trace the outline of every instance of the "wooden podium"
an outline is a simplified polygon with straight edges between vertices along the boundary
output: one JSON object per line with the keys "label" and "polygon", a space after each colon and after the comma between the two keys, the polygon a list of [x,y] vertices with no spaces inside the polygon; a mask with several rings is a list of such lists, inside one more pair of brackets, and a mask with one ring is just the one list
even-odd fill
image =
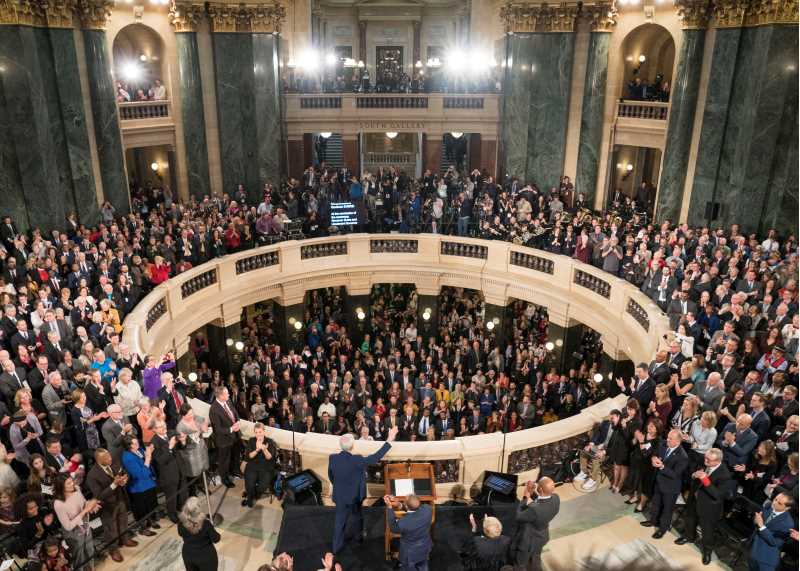
{"label": "wooden podium", "polygon": [[[421,502],[430,504],[433,510],[432,525],[435,521],[435,503],[436,497],[434,471],[432,463],[388,463],[384,465],[385,495],[393,496],[403,502],[407,496],[396,493],[397,480],[413,480],[414,493],[418,496]],[[388,514],[385,514],[385,557],[387,561],[391,559],[391,540],[401,536],[392,532],[389,525]],[[395,515],[401,519],[406,513],[403,509],[395,509]]]}

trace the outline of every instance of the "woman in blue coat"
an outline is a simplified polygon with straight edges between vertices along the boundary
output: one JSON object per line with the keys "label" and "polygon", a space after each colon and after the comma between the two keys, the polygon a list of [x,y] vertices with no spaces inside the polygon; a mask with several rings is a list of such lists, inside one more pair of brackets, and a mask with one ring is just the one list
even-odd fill
{"label": "woman in blue coat", "polygon": [[142,453],[138,439],[133,437],[126,439],[123,443],[124,450],[121,458],[122,466],[129,476],[128,480],[127,489],[131,502],[132,510],[136,521],[141,522],[142,526],[140,533],[146,536],[153,536],[156,534],[150,528],[160,528],[155,514],[150,513],[153,507],[157,505],[156,490],[156,478],[152,466],[153,445],[149,445]]}

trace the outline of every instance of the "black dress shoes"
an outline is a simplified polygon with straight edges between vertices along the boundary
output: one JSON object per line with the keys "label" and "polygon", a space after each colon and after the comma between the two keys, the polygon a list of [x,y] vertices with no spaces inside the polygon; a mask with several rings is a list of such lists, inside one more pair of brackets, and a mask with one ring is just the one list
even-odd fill
{"label": "black dress shoes", "polygon": [[233,488],[235,487],[235,483],[231,480],[229,479],[225,479],[224,481],[223,479],[223,484],[228,488]]}
{"label": "black dress shoes", "polygon": [[705,552],[707,553],[703,553],[702,560],[703,565],[707,565],[711,564],[712,556],[711,552]]}
{"label": "black dress shoes", "polygon": [[675,540],[674,543],[678,545],[685,545],[685,544],[690,542],[690,540],[683,536],[681,536]]}
{"label": "black dress shoes", "polygon": [[657,530],[657,531],[653,533],[652,538],[654,539],[658,539],[662,538],[665,534],[666,533],[660,530]]}
{"label": "black dress shoes", "polygon": [[647,520],[640,522],[640,525],[644,527],[653,527],[654,525],[653,523],[648,520]]}

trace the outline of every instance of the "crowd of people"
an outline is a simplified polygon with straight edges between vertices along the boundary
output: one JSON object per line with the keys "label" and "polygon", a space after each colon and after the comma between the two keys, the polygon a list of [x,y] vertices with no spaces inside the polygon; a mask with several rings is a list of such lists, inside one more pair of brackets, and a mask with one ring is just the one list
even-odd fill
{"label": "crowd of people", "polygon": [[373,77],[367,68],[358,68],[352,69],[343,68],[333,72],[321,74],[317,73],[306,73],[297,69],[283,78],[283,90],[287,93],[345,93],[368,94],[406,94],[429,93],[495,93],[501,91],[500,76],[496,73],[489,73],[468,77],[462,74],[456,75],[447,74],[435,69],[430,69],[427,73],[383,72]]}
{"label": "crowd of people", "polygon": [[[570,416],[602,395],[629,394],[627,409],[613,413],[592,439],[585,460],[587,490],[598,482],[605,460],[613,465],[612,490],[631,493],[630,501],[664,532],[670,526],[674,502],[687,491],[684,541],[697,538],[692,523],[700,522],[706,554],[715,546],[708,513],[726,513],[742,497],[752,498],[757,538],[750,553],[760,569],[772,569],[793,524],[797,490],[797,257],[795,237],[743,235],[735,224],[728,229],[649,224],[630,196],[614,211],[594,214],[566,176],[547,192],[510,176],[499,184],[486,172],[432,174],[417,180],[393,169],[357,177],[321,166],[280,188],[267,186],[257,200],[241,186],[233,194],[179,202],[163,187],[134,188],[133,213],[118,217],[111,205],[103,208],[103,222],[89,229],[70,215],[63,230],[19,232],[10,216],[0,220],[0,458],[0,529],[14,539],[5,548],[53,570],[87,562],[95,552],[89,519],[100,518],[109,556],[122,561],[121,548],[133,546],[132,529],[147,536],[160,526],[154,499],[157,490],[164,494],[167,516],[209,547],[216,536],[197,520],[197,502],[185,499],[199,489],[199,477],[210,469],[229,487],[238,474],[245,479],[245,506],[272,492],[282,456],[264,430],[273,427],[384,440],[393,429],[401,440],[425,440],[522,429]],[[270,312],[243,323],[244,364],[227,374],[210,366],[208,341],[200,334],[193,339],[196,381],[182,377],[172,355],[136,355],[121,341],[122,321],[146,293],[176,274],[218,256],[286,238],[289,222],[300,221],[306,237],[328,234],[330,201],[352,200],[362,214],[356,229],[448,232],[514,241],[589,262],[638,286],[670,315],[670,349],[637,368],[635,378],[599,384],[592,382],[598,363],[588,358],[562,369],[545,347],[549,335],[546,310],[525,302],[514,302],[503,345],[486,324],[484,303],[477,292],[443,289],[439,299],[439,323],[419,323],[416,292],[398,285],[378,288],[371,297],[370,320],[362,329],[346,317],[341,290],[311,292],[299,342],[280,341]],[[186,402],[192,395],[210,403],[208,418],[201,418]],[[709,491],[728,470],[731,492],[723,497]],[[257,422],[253,437],[239,438],[239,418]],[[138,526],[128,526],[128,504]],[[773,505],[759,517],[761,500]]]}
{"label": "crowd of people", "polygon": [[156,79],[149,86],[120,81],[116,81],[115,86],[116,99],[118,103],[141,102],[152,101],[162,101],[167,99],[167,93],[166,88],[160,79]]}
{"label": "crowd of people", "polygon": [[649,101],[668,102],[670,97],[670,83],[663,79],[663,74],[658,73],[652,82],[649,82],[636,73],[627,86],[626,99],[637,101]]}

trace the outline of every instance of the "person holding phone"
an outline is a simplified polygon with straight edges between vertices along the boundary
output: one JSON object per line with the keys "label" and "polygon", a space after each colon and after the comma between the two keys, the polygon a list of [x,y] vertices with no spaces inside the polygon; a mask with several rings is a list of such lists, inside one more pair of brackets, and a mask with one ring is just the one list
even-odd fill
{"label": "person holding phone", "polygon": [[530,568],[534,571],[541,571],[542,567],[541,555],[544,547],[549,542],[549,524],[556,517],[560,510],[560,497],[554,493],[555,487],[553,480],[547,477],[542,477],[536,484],[532,481],[527,482],[524,491],[523,499],[519,502],[516,513],[517,531],[512,544],[511,550],[515,568],[519,571]]}

